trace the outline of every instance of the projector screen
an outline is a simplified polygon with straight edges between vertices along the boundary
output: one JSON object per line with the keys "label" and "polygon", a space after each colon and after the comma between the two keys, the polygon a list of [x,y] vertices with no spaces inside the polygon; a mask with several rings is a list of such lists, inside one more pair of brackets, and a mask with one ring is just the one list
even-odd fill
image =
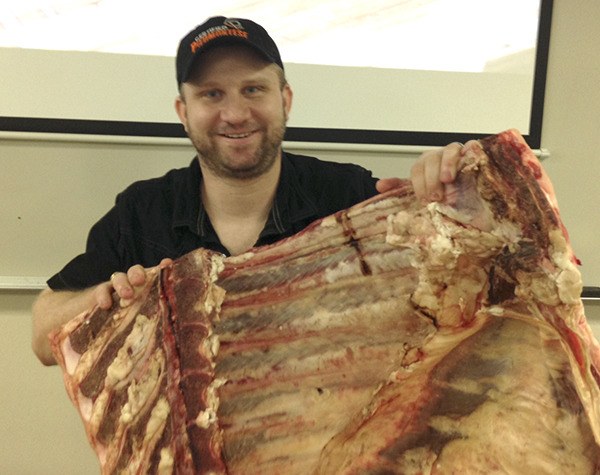
{"label": "projector screen", "polygon": [[[295,98],[285,140],[292,141],[411,145],[438,145],[492,134],[508,128],[519,128],[532,148],[540,148],[544,93],[552,6],[552,0],[473,0],[406,2],[380,2],[388,8],[364,13],[364,2],[319,2],[275,15],[272,10],[292,3],[257,1],[258,11],[247,11],[229,6],[232,16],[251,18],[264,25],[279,45]],[[164,137],[185,137],[172,105],[177,93],[173,55],[180,37],[195,26],[174,2],[168,3],[188,24],[161,30],[126,8],[128,1],[112,2],[123,16],[131,15],[130,23],[123,22],[130,38],[140,36],[136,42],[119,37],[119,22],[103,24],[115,19],[115,12],[98,10],[100,3],[80,0],[77,28],[90,30],[69,33],[68,18],[75,22],[75,5],[43,18],[19,36],[0,33],[0,65],[3,71],[0,131]],[[61,29],[67,32],[63,45],[52,41]],[[90,8],[95,8],[95,22],[88,24],[83,12],[90,16]],[[199,22],[218,11],[195,15]],[[42,28],[43,20],[50,24],[47,31]],[[137,24],[143,24],[142,32],[136,33]],[[101,37],[113,33],[114,39]]]}

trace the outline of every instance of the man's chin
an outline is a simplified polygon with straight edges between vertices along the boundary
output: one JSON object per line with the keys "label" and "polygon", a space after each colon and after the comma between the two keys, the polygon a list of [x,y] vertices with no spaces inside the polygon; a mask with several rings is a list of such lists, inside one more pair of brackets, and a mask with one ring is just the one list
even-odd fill
{"label": "man's chin", "polygon": [[214,175],[225,179],[248,180],[256,178],[268,172],[272,167],[274,162],[269,164],[265,163],[235,164],[229,164],[221,162],[215,162],[203,159],[201,161],[206,168]]}
{"label": "man's chin", "polygon": [[227,178],[239,180],[249,180],[261,176],[271,170],[280,154],[280,148],[264,146],[257,150],[251,151],[246,147],[239,149],[228,148],[227,150],[218,149],[220,150],[213,149],[212,153],[204,154],[200,153],[201,161],[213,174],[222,178]]}
{"label": "man's chin", "polygon": [[263,163],[259,163],[252,166],[248,166],[228,167],[225,171],[226,176],[240,180],[248,180],[256,178],[263,175],[269,171],[272,167],[273,163],[268,165]]}

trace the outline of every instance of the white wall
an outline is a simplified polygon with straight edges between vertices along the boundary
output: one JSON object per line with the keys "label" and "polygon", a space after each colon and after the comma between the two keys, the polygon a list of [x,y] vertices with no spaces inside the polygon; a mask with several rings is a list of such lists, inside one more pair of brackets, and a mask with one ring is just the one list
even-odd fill
{"label": "white wall", "polygon": [[[552,156],[543,163],[555,185],[564,221],[569,229],[574,247],[583,264],[581,268],[586,285],[600,285],[600,257],[597,251],[597,242],[600,231],[597,204],[600,200],[597,182],[600,175],[600,138],[600,91],[597,86],[600,82],[600,30],[596,27],[600,14],[600,2],[585,0],[555,0],[542,147],[550,150]],[[2,330],[0,357],[2,362],[0,402],[0,473],[21,474],[78,474],[97,473],[97,460],[89,448],[80,422],[65,393],[58,369],[41,367],[30,350],[30,307],[34,297],[34,292],[0,291],[0,323]],[[56,180],[74,187],[85,187],[93,197],[102,188],[101,196],[121,190],[127,177],[108,175],[111,169],[124,166],[145,176],[155,175],[173,166],[187,163],[191,157],[189,146],[160,146],[111,144],[31,142],[1,140],[0,145],[0,172],[12,177],[10,182],[2,181],[2,199],[51,200],[54,206],[64,207],[65,229],[54,239],[67,240],[74,250],[82,248],[85,236],[71,230],[93,221],[111,204],[109,199],[92,200],[94,205],[70,202],[68,191],[51,191]],[[414,158],[390,153],[317,151],[313,154],[326,158],[358,162],[374,170],[378,176],[406,175]],[[39,181],[39,193],[26,197],[20,195],[20,181],[27,179],[22,170],[32,165],[44,170],[46,179]],[[44,216],[7,216],[0,226],[21,226],[24,239],[35,239],[34,228]],[[47,271],[55,271],[69,256],[54,252],[52,242],[39,242],[40,246],[48,251]],[[596,334],[600,334],[600,304],[587,303],[586,311],[594,326]],[[10,265],[3,262],[0,266],[0,276],[4,267]]]}

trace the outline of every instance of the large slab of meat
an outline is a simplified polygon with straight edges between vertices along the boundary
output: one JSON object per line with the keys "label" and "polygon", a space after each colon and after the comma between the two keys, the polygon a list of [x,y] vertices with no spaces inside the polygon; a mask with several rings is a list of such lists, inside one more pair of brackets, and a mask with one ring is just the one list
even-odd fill
{"label": "large slab of meat", "polygon": [[91,308],[51,336],[53,350],[63,370],[66,388],[79,412],[104,473],[357,474],[370,473],[435,474],[457,473],[590,474],[600,472],[599,347],[587,324],[580,299],[581,283],[576,261],[560,219],[552,187],[537,160],[516,130],[471,143],[457,180],[444,203],[422,204],[414,198],[409,182],[397,189],[317,222],[291,239],[229,259],[201,249],[185,256],[164,270],[154,270],[147,286],[133,302],[105,311]]}

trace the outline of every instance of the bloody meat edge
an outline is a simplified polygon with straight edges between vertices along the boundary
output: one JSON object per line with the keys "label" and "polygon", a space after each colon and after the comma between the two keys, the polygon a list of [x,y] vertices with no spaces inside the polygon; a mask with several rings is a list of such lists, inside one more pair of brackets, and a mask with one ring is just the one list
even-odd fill
{"label": "bloody meat edge", "polygon": [[374,473],[537,473],[598,473],[600,469],[600,393],[598,383],[600,348],[586,321],[580,297],[582,282],[551,184],[542,167],[517,131],[511,130],[469,144],[457,178],[443,203],[422,204],[415,199],[409,181],[392,191],[318,221],[291,238],[229,258],[199,248],[162,270],[153,270],[147,286],[135,300],[106,311],[91,309],[50,335],[53,351],[62,369],[67,392],[77,408],[103,473],[353,474]]}

